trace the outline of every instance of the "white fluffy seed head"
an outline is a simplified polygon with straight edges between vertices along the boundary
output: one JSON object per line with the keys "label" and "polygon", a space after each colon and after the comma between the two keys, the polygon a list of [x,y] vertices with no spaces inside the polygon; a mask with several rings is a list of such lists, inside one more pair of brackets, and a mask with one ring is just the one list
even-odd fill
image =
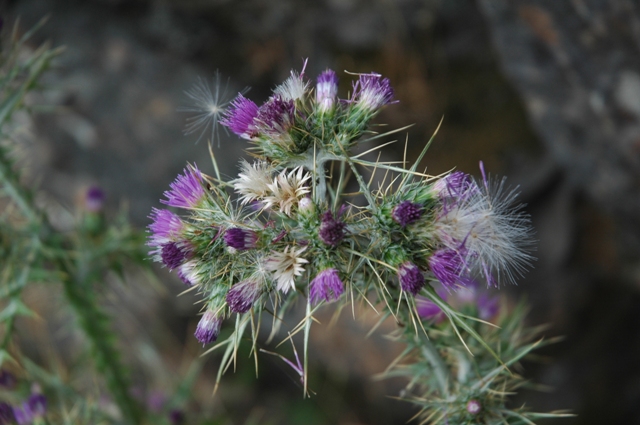
{"label": "white fluffy seed head", "polygon": [[459,253],[463,259],[467,274],[484,276],[489,284],[498,285],[504,281],[513,283],[516,277],[520,277],[534,258],[528,253],[533,244],[532,233],[529,217],[521,211],[522,205],[514,204],[518,195],[517,189],[510,189],[505,186],[505,179],[497,181],[484,181],[480,184],[474,183],[462,194],[453,199],[443,199],[443,205],[434,225],[436,234],[443,246]]}
{"label": "white fluffy seed head", "polygon": [[[220,73],[216,71],[216,73],[211,82],[205,79],[199,77],[194,85],[184,92],[191,101],[191,105],[178,108],[179,111],[193,114],[187,119],[187,123],[184,131],[185,135],[199,132],[198,141],[203,138],[210,128],[211,134],[210,142],[213,142],[217,140],[219,145],[219,123],[222,116],[235,96],[235,94],[229,87],[229,80],[223,82]],[[246,86],[240,93],[244,94],[250,89]]]}

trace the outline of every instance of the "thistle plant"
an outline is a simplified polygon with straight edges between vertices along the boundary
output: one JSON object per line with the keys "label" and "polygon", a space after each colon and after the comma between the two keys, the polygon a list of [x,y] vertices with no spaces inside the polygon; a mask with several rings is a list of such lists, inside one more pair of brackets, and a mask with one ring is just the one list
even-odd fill
{"label": "thistle plant", "polygon": [[[522,309],[494,314],[498,304],[475,289],[477,284],[491,288],[516,281],[531,263],[532,232],[529,219],[517,202],[518,191],[509,188],[504,180],[490,177],[480,162],[481,180],[459,171],[433,177],[417,169],[434,137],[411,165],[368,161],[366,155],[386,145],[382,143],[362,153],[356,153],[360,144],[377,141],[402,129],[382,134],[374,133],[372,122],[382,108],[397,102],[390,81],[377,73],[347,74],[353,78],[350,92],[344,99],[338,96],[338,75],[330,69],[320,73],[314,85],[305,75],[306,61],[301,72],[294,71],[260,106],[241,93],[227,106],[219,123],[246,141],[252,160],[240,160],[238,177],[228,181],[222,179],[212,150],[215,176],[205,175],[195,164],[187,166],[166,191],[161,202],[172,209],[152,209],[149,242],[152,257],[177,274],[187,287],[201,294],[204,308],[194,336],[204,345],[216,343],[208,351],[225,348],[218,377],[233,363],[243,334],[249,330],[255,356],[260,352],[258,334],[262,317],[273,316],[274,334],[295,300],[303,299],[307,314],[288,334],[288,338],[302,331],[304,338],[303,361],[289,362],[300,374],[306,396],[308,392],[307,372],[309,335],[316,310],[326,303],[367,303],[384,319],[392,316],[398,325],[397,336],[408,348],[388,372],[411,377],[405,396],[422,407],[419,416],[423,423],[529,423],[539,415],[506,406],[507,394],[525,381],[512,370],[519,360],[541,342],[533,342],[534,332],[523,328]],[[471,290],[473,302],[458,305],[451,300]],[[218,341],[222,327],[233,328],[226,340]],[[373,182],[376,171],[384,171],[385,179],[376,186]],[[348,192],[350,179],[355,179],[356,192]],[[496,317],[496,325],[486,321]]]}

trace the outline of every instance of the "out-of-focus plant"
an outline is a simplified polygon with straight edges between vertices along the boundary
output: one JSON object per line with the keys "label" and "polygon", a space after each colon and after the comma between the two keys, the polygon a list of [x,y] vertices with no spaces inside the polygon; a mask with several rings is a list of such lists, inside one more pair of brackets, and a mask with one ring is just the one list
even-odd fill
{"label": "out-of-focus plant", "polygon": [[[530,263],[532,240],[529,219],[516,202],[518,191],[508,188],[504,179],[488,178],[480,162],[481,180],[458,171],[435,177],[417,170],[432,140],[411,165],[368,161],[364,156],[387,145],[382,143],[363,153],[353,153],[358,144],[377,141],[402,129],[380,134],[371,131],[371,123],[382,107],[396,102],[390,81],[378,74],[354,74],[351,93],[345,98],[338,98],[338,77],[331,69],[320,74],[313,89],[302,69],[273,90],[272,96],[260,106],[240,93],[233,101],[218,98],[201,111],[216,111],[216,121],[250,143],[252,162],[241,160],[238,178],[223,181],[211,150],[216,176],[207,176],[192,164],[172,183],[161,202],[174,209],[152,209],[149,242],[153,258],[175,272],[188,287],[202,294],[204,308],[194,336],[205,345],[217,342],[209,351],[225,348],[218,377],[234,363],[241,338],[248,330],[256,357],[260,350],[258,332],[262,318],[272,316],[274,335],[288,310],[298,298],[306,298],[306,316],[289,334],[288,339],[301,331],[304,336],[303,357],[287,361],[299,374],[307,396],[308,341],[315,311],[324,303],[366,303],[381,314],[381,321],[392,316],[399,325],[398,339],[408,344],[401,363],[394,363],[388,373],[411,378],[405,397],[422,407],[419,416],[423,423],[476,424],[530,423],[537,418],[561,415],[529,413],[524,407],[510,408],[506,397],[526,381],[514,372],[517,362],[542,342],[535,340],[536,331],[523,327],[523,308],[497,311],[497,305],[474,288],[478,279],[491,288],[516,280]],[[466,291],[472,291],[471,301],[461,306],[447,302]],[[222,341],[217,341],[223,324],[229,317],[234,331]],[[385,179],[374,187],[374,173],[385,172]],[[355,178],[357,192],[347,193],[350,178]],[[212,102],[213,96],[199,99],[202,106]],[[495,315],[497,326],[486,320]],[[372,172],[367,182],[364,170]]]}
{"label": "out-of-focus plant", "polygon": [[[66,217],[74,217],[72,225],[58,226],[54,217],[60,217],[60,206],[43,200],[40,191],[34,189],[33,176],[27,176],[28,160],[23,154],[22,137],[24,130],[15,118],[19,114],[32,114],[28,100],[29,92],[40,90],[39,79],[62,49],[44,44],[34,50],[28,40],[43,22],[22,35],[17,24],[10,32],[2,31],[0,51],[0,203],[0,305],[0,424],[101,424],[118,423],[135,424],[152,423],[176,424],[184,422],[178,401],[184,402],[185,394],[193,378],[184,378],[184,388],[180,388],[158,408],[140,400],[146,395],[137,395],[128,370],[123,361],[109,317],[102,303],[102,297],[109,292],[106,276],[113,275],[123,278],[127,267],[135,266],[147,268],[148,264],[143,233],[130,227],[124,210],[114,218],[105,212],[105,193],[98,187],[89,187],[76,211],[65,211]],[[66,330],[80,329],[86,343],[87,353],[80,355],[78,360],[54,370],[33,360],[21,346],[21,342],[29,342],[33,336],[16,334],[16,323],[24,316],[37,316],[24,299],[25,288],[40,286],[53,301],[61,297],[76,319]],[[69,382],[69,376],[80,376],[85,384],[79,387]],[[86,388],[86,381],[93,382],[93,390]]]}

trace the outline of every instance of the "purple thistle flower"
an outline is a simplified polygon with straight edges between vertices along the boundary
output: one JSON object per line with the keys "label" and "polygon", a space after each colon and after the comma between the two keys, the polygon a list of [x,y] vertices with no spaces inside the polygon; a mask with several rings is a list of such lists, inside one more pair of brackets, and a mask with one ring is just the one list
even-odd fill
{"label": "purple thistle flower", "polygon": [[176,242],[169,242],[169,243],[162,245],[160,253],[162,262],[171,270],[175,269],[181,266],[187,256],[188,252]]}
{"label": "purple thistle flower", "polygon": [[477,303],[478,313],[478,317],[484,320],[488,320],[494,317],[498,313],[500,305],[499,304],[499,298],[497,297],[490,296],[486,294],[481,294],[478,298]]}
{"label": "purple thistle flower", "polygon": [[95,213],[101,211],[103,208],[106,197],[105,192],[101,188],[96,186],[93,186],[89,188],[85,194],[85,208],[87,211]]}
{"label": "purple thistle flower", "polygon": [[425,280],[423,275],[419,268],[413,263],[409,261],[406,261],[399,266],[398,271],[398,276],[402,290],[411,294],[416,295],[421,290],[425,283]]}
{"label": "purple thistle flower", "polygon": [[318,76],[316,88],[316,100],[318,107],[321,112],[326,112],[331,110],[334,106],[338,90],[338,78],[335,72],[332,70],[327,69]]}
{"label": "purple thistle flower", "polygon": [[403,227],[413,223],[420,219],[423,213],[422,205],[406,200],[398,204],[392,211],[392,218],[399,224]]}
{"label": "purple thistle flower", "polygon": [[201,173],[198,168],[195,166],[184,169],[184,175],[179,175],[174,182],[170,184],[170,190],[164,192],[164,196],[168,199],[159,201],[172,207],[187,208],[193,208],[205,197],[204,180]]}
{"label": "purple thistle flower", "polygon": [[225,232],[224,239],[226,244],[230,247],[239,250],[245,250],[250,249],[256,247],[259,236],[255,231],[246,229],[236,228],[230,228]]}
{"label": "purple thistle flower", "polygon": [[393,102],[394,92],[391,86],[388,78],[383,78],[378,74],[361,74],[358,81],[354,85],[353,98],[357,104],[370,111],[374,111],[385,105]]}
{"label": "purple thistle flower", "polygon": [[451,249],[441,249],[434,252],[432,256],[428,259],[430,269],[438,280],[446,286],[451,287],[460,282],[460,279],[465,270],[464,265],[464,261],[460,254],[456,251]]}
{"label": "purple thistle flower", "polygon": [[255,130],[254,119],[257,117],[259,108],[254,102],[246,98],[240,93],[237,98],[233,100],[224,117],[220,121],[221,124],[227,127],[234,133],[243,138],[250,140],[254,137]]}
{"label": "purple thistle flower", "polygon": [[260,283],[256,280],[252,279],[248,279],[232,286],[226,296],[226,300],[232,312],[239,313],[244,313],[250,310],[254,303],[261,294],[262,290]]}
{"label": "purple thistle flower", "polygon": [[222,318],[218,316],[211,310],[207,310],[200,320],[196,328],[194,335],[204,345],[210,343],[215,342],[218,338],[222,322]]}
{"label": "purple thistle flower", "polygon": [[310,283],[309,292],[310,300],[312,304],[317,304],[322,298],[327,302],[335,301],[340,298],[340,297],[344,291],[344,285],[339,276],[338,271],[334,268],[328,268],[319,273]]}
{"label": "purple thistle flower", "polygon": [[336,219],[331,211],[326,211],[322,216],[319,231],[319,238],[326,244],[335,247],[341,242],[345,235],[345,230],[346,224],[338,219]]}
{"label": "purple thistle flower", "polygon": [[14,422],[16,420],[15,417],[14,412],[12,408],[9,404],[4,402],[0,402],[0,425],[10,424]]}
{"label": "purple thistle flower", "polygon": [[469,400],[466,406],[466,409],[468,413],[475,415],[479,413],[482,407],[479,401],[472,399],[473,400]]}
{"label": "purple thistle flower", "polygon": [[272,97],[264,104],[259,108],[256,119],[258,130],[270,136],[275,137],[279,136],[285,133],[293,126],[295,113],[295,101],[291,99],[285,100],[280,96],[277,95]]}

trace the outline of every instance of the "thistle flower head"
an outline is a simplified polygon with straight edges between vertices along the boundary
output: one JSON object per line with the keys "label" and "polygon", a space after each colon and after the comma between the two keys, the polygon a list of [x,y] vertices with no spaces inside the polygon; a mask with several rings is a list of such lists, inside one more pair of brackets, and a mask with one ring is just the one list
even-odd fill
{"label": "thistle flower head", "polygon": [[263,290],[263,286],[260,280],[255,278],[250,278],[232,286],[226,296],[226,300],[232,312],[239,313],[244,313],[250,310],[254,303],[261,294]]}
{"label": "thistle flower head", "polygon": [[236,191],[241,195],[240,200],[244,205],[253,201],[265,198],[270,192],[269,185],[271,182],[272,167],[265,161],[257,161],[251,164],[244,160],[240,163],[241,171],[238,176],[232,183]]}
{"label": "thistle flower head", "polygon": [[286,170],[281,172],[268,186],[270,193],[264,200],[266,206],[269,207],[277,206],[280,211],[289,216],[291,216],[293,208],[297,205],[300,199],[306,194],[310,192],[310,188],[304,184],[311,178],[310,173],[304,172],[303,167],[298,167],[287,174]]}
{"label": "thistle flower head", "polygon": [[222,318],[209,308],[201,318],[196,328],[194,335],[203,345],[214,342],[217,340],[221,328]]}
{"label": "thistle flower head", "polygon": [[423,213],[423,209],[421,205],[408,200],[404,200],[397,205],[392,211],[392,218],[399,224],[404,227],[415,222],[419,220]]}
{"label": "thistle flower head", "polygon": [[333,213],[330,211],[326,211],[322,216],[321,223],[319,228],[318,235],[322,242],[333,247],[335,247],[341,242],[345,235],[345,230],[346,224],[340,220],[334,217]]}
{"label": "thistle flower head", "polygon": [[338,271],[334,268],[327,268],[319,273],[311,282],[309,288],[309,296],[311,304],[316,304],[323,299],[327,302],[338,300],[344,291],[344,285],[339,276]]}
{"label": "thistle flower head", "polygon": [[255,136],[256,131],[254,121],[257,117],[259,108],[254,102],[246,98],[240,93],[233,101],[220,121],[221,124],[228,128],[234,133],[243,138],[251,141]]}
{"label": "thistle flower head", "polygon": [[365,109],[372,112],[377,110],[383,106],[393,102],[394,92],[387,77],[383,79],[381,75],[372,73],[373,74],[360,74],[358,81],[354,85],[353,98],[355,103]]}
{"label": "thistle flower head", "polygon": [[190,209],[195,207],[205,198],[204,179],[198,168],[195,166],[184,169],[184,175],[179,175],[174,182],[170,184],[170,190],[163,193],[167,200],[161,200],[162,203],[174,207]]}
{"label": "thistle flower head", "polygon": [[338,78],[335,72],[332,70],[327,69],[318,76],[316,88],[316,103],[319,111],[323,113],[329,112],[334,109],[338,88]]}
{"label": "thistle flower head", "polygon": [[184,245],[174,242],[170,242],[162,245],[160,253],[162,262],[171,270],[175,269],[181,266],[187,257],[189,252]]}
{"label": "thistle flower head", "polygon": [[85,192],[85,209],[90,212],[97,213],[103,209],[106,198],[105,192],[100,187],[96,186],[92,186]]}
{"label": "thistle flower head", "polygon": [[398,276],[402,290],[411,294],[415,295],[421,290],[425,283],[424,277],[418,266],[409,261],[406,261],[398,267]]}
{"label": "thistle flower head", "polygon": [[238,250],[244,250],[251,249],[256,247],[259,236],[255,231],[248,229],[242,229],[237,227],[235,228],[231,228],[226,230],[224,237],[225,242],[228,246]]}
{"label": "thistle flower head", "polygon": [[449,289],[459,283],[461,278],[465,272],[464,259],[457,251],[450,249],[441,249],[436,251],[435,251],[429,259],[429,267],[437,279]]}
{"label": "thistle flower head", "polygon": [[479,413],[482,407],[479,401],[472,399],[471,401],[470,399],[466,405],[466,408],[467,412],[473,415],[475,415]]}
{"label": "thistle flower head", "polygon": [[307,60],[304,61],[302,72],[298,73],[291,69],[290,77],[283,83],[274,89],[274,94],[280,97],[284,100],[291,100],[295,101],[303,98],[307,90],[308,82],[305,82],[303,78],[305,69],[307,64]]}
{"label": "thistle flower head", "polygon": [[295,289],[295,280],[296,276],[300,276],[305,270],[303,265],[309,262],[300,255],[308,248],[303,247],[297,250],[291,246],[287,246],[283,252],[273,251],[266,261],[265,268],[273,272],[273,276],[277,283],[277,289],[285,293],[290,289]]}

